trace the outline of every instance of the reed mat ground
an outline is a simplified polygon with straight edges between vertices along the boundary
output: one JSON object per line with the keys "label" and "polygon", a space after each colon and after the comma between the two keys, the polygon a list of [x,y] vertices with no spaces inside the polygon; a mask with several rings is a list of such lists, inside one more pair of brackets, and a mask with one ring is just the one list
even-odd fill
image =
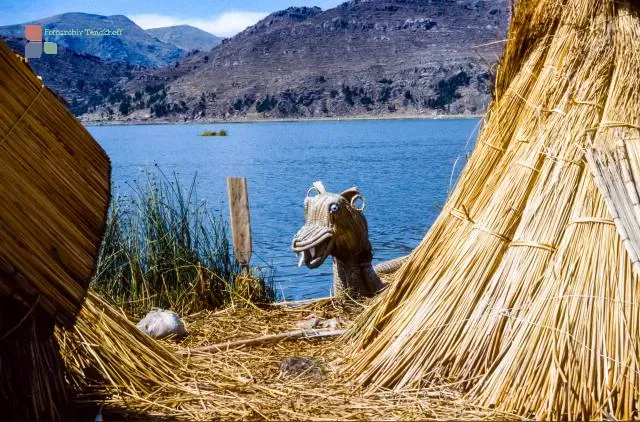
{"label": "reed mat ground", "polygon": [[[343,345],[337,337],[323,340],[298,340],[218,352],[196,352],[192,349],[218,343],[299,330],[299,323],[313,317],[323,320],[339,317],[347,328],[362,306],[352,303],[329,302],[324,304],[292,308],[277,306],[264,310],[252,308],[231,308],[217,312],[203,311],[185,318],[190,335],[179,343],[164,341],[160,343],[176,355],[183,357],[185,367],[179,371],[179,381],[162,385],[150,392],[136,396],[130,392],[120,394],[104,390],[105,399],[95,400],[96,395],[102,387],[94,386],[92,397],[78,397],[77,401],[88,415],[95,414],[104,403],[103,416],[105,421],[127,419],[133,420],[162,418],[185,420],[240,419],[368,420],[429,419],[505,419],[509,416],[473,406],[462,400],[454,385],[433,387],[416,392],[393,393],[382,391],[367,393],[348,384],[343,376],[344,358]],[[283,375],[279,370],[282,359],[295,356],[308,357],[313,362],[314,370],[298,375]]]}

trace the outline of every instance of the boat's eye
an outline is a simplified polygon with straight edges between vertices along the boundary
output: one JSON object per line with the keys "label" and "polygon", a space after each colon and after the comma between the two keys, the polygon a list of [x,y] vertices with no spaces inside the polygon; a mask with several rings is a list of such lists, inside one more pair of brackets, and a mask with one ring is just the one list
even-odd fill
{"label": "boat's eye", "polygon": [[334,213],[338,212],[340,208],[339,204],[335,203],[331,203],[329,207],[329,211],[332,213]]}

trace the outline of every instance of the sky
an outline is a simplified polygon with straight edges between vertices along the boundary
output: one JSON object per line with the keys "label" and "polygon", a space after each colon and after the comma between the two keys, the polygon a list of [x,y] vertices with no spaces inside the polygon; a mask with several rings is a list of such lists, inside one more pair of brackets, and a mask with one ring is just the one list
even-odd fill
{"label": "sky", "polygon": [[0,0],[0,26],[23,23],[50,16],[70,12],[80,12],[104,15],[126,15],[144,29],[185,24],[194,26],[222,37],[229,37],[252,25],[270,13],[293,6],[318,6],[325,9],[337,6],[346,0],[197,0],[156,0],[150,1],[128,0]]}

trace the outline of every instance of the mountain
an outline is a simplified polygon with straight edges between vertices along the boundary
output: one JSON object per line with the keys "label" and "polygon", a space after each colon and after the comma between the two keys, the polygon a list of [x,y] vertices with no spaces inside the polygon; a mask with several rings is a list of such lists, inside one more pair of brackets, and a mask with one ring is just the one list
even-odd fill
{"label": "mountain", "polygon": [[[135,65],[154,67],[164,66],[181,58],[184,52],[181,48],[162,41],[146,32],[127,17],[122,15],[105,16],[82,13],[67,13],[37,20],[29,23],[41,25],[43,29],[43,37],[45,41],[55,42],[60,46],[70,49],[78,53],[85,53],[105,60],[120,61]],[[0,27],[0,35],[4,38],[13,37],[20,38],[24,37],[24,24]],[[121,29],[122,35],[88,35],[86,30],[99,31],[104,29],[117,30]],[[45,29],[62,31],[75,29],[82,35],[46,35]]]}
{"label": "mountain", "polygon": [[[92,111],[98,105],[107,118],[110,114],[109,110],[118,111],[118,106],[121,101],[117,96],[119,92],[115,87],[133,77],[134,72],[141,70],[136,66],[122,62],[106,61],[88,54],[81,54],[69,49],[59,46],[56,56],[43,54],[40,59],[32,59],[27,62],[38,75],[42,77],[45,84],[60,96],[74,114],[79,115]],[[15,51],[20,54],[24,54],[24,47],[26,40],[22,38],[5,38],[4,41]]]}
{"label": "mountain", "polygon": [[[140,73],[121,87],[132,105],[126,116],[113,115],[115,119],[135,120],[148,118],[172,121],[273,118],[454,114],[483,112],[491,97],[492,82],[491,67],[500,56],[509,18],[509,0],[354,0],[325,11],[318,8],[296,7],[274,13],[210,51],[193,53],[171,66]],[[85,119],[100,119],[98,115],[88,114]]]}
{"label": "mountain", "polygon": [[195,50],[208,51],[220,44],[223,39],[200,29],[187,25],[175,26],[147,29],[146,32],[163,42],[174,45],[186,51]]}

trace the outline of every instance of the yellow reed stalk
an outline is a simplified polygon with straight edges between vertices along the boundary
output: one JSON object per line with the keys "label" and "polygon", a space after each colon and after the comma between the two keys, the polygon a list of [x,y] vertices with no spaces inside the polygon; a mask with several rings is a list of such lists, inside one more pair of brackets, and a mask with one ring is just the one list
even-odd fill
{"label": "yellow reed stalk", "polygon": [[161,343],[152,339],[142,332],[121,313],[117,311],[94,293],[90,291],[73,329],[69,331],[61,329],[56,332],[62,355],[70,372],[70,381],[77,390],[105,383],[108,391],[138,395],[150,394],[158,388],[179,381],[183,365],[177,357]]}
{"label": "yellow reed stalk", "polygon": [[25,63],[18,59],[8,46],[0,41],[0,191],[4,203],[0,217],[0,284],[14,296],[29,306],[36,296],[40,295],[38,306],[62,324],[71,325],[83,302],[101,242],[110,195],[110,162],[103,150],[86,130]]}
{"label": "yellow reed stalk", "polygon": [[346,338],[353,350],[352,377],[374,389],[382,387],[399,391],[449,380],[471,388],[470,398],[504,411],[547,418],[637,417],[637,393],[640,389],[637,359],[639,315],[635,303],[640,299],[636,274],[631,273],[632,260],[623,247],[612,219],[583,159],[584,151],[593,146],[614,153],[622,141],[628,152],[628,160],[618,161],[628,193],[630,180],[638,180],[640,155],[640,20],[638,7],[630,2],[568,0],[517,1],[502,68],[497,75],[496,97],[478,139],[476,148],[441,216],[397,275],[395,284],[373,306]]}

